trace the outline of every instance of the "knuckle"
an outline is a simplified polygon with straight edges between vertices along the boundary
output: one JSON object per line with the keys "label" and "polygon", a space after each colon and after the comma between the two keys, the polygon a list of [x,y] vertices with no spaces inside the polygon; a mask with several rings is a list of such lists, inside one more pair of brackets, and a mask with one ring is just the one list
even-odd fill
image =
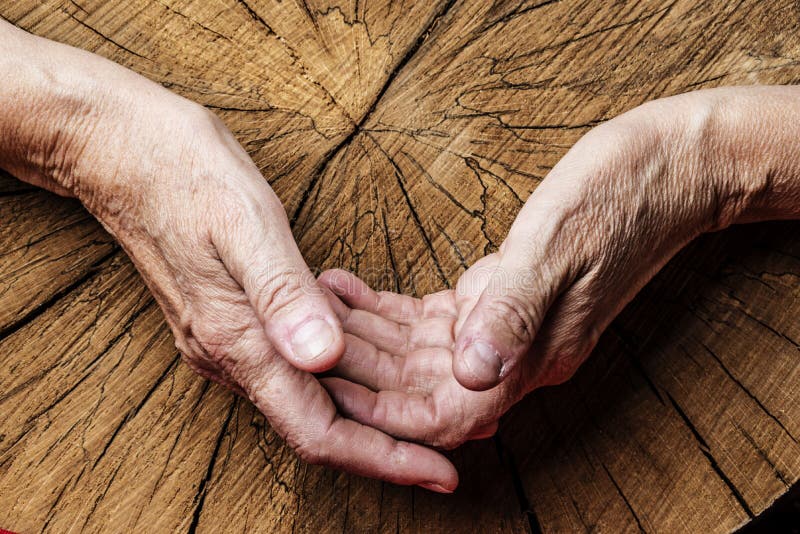
{"label": "knuckle", "polygon": [[261,317],[268,318],[274,317],[280,310],[290,306],[304,296],[304,285],[300,276],[292,268],[283,270],[277,270],[273,273],[266,273],[258,274],[252,286],[260,288],[256,300],[256,308]]}
{"label": "knuckle", "polygon": [[315,465],[327,465],[329,462],[329,456],[323,440],[316,438],[304,438],[293,446],[296,453],[301,460],[307,463]]}
{"label": "knuckle", "polygon": [[437,448],[447,450],[451,450],[459,446],[465,442],[467,433],[465,418],[460,408],[461,404],[452,398],[447,398],[439,403],[433,410],[430,421],[430,428],[425,441]]}
{"label": "knuckle", "polygon": [[533,340],[538,322],[537,318],[538,314],[534,309],[532,305],[516,295],[499,295],[486,304],[486,311],[493,317],[497,318],[497,320],[502,321],[516,341],[521,344],[529,344]]}
{"label": "knuckle", "polygon": [[190,354],[197,358],[218,363],[224,363],[235,352],[235,348],[243,337],[247,329],[246,325],[241,324],[234,320],[221,321],[208,318],[203,314],[196,314],[187,309],[181,316],[177,326],[176,339],[176,347],[185,354]]}

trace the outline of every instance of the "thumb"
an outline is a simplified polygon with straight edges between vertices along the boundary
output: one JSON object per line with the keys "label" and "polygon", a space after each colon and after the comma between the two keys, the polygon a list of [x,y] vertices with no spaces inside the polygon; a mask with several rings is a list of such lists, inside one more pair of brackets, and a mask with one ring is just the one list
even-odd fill
{"label": "thumb", "polygon": [[215,245],[223,262],[231,275],[242,288],[264,328],[269,340],[281,355],[297,368],[311,372],[320,372],[334,367],[344,352],[344,339],[341,326],[325,294],[306,264],[296,245],[283,208],[269,188],[266,206],[246,207],[242,216],[237,218],[237,222],[226,221],[223,231],[213,236]]}
{"label": "thumb", "polygon": [[[468,389],[482,391],[498,385],[528,354],[546,313],[566,278],[557,258],[564,255],[556,253],[559,229],[533,213],[535,207],[528,204],[521,211],[499,252],[499,263],[483,282],[485,287],[457,333],[453,363],[453,373],[460,384]],[[470,288],[458,287],[459,291],[469,292]],[[534,221],[543,221],[540,226]],[[473,288],[476,294],[481,289]]]}

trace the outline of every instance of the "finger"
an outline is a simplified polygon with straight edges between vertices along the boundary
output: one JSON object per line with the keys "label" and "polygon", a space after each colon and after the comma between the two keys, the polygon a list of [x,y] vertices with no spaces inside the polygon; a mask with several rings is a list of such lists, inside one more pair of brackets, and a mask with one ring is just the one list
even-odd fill
{"label": "finger", "polygon": [[564,252],[565,246],[560,226],[548,220],[547,202],[543,208],[533,195],[516,220],[503,245],[499,260],[477,302],[461,326],[456,340],[453,373],[460,384],[469,389],[481,391],[494,387],[506,377],[528,353],[545,314],[556,295],[565,284],[568,276],[568,269],[564,268],[565,258],[572,257]]}
{"label": "finger", "polygon": [[377,292],[372,289],[355,274],[341,269],[334,269],[323,272],[318,279],[321,284],[329,288],[351,308],[363,310],[404,325],[410,325],[416,323],[420,320],[436,317],[454,317],[454,295],[452,291],[443,291],[425,296],[421,299],[386,291]]}
{"label": "finger", "polygon": [[439,492],[452,492],[458,484],[458,475],[453,465],[440,453],[419,445],[401,442],[375,429],[344,418],[338,414],[332,401],[320,383],[311,375],[293,367],[270,348],[263,330],[255,324],[239,340],[229,356],[231,375],[240,383],[250,399],[267,418],[276,430],[304,461],[342,469],[349,472],[405,485],[419,485]]}
{"label": "finger", "polygon": [[338,295],[334,294],[327,286],[323,285],[323,290],[328,298],[329,302],[342,324],[344,331],[373,345],[380,351],[388,352],[396,356],[403,356],[415,350],[423,348],[445,348],[452,349],[454,342],[453,327],[454,319],[446,317],[436,317],[420,321],[412,327],[398,323],[376,314],[360,309],[352,309],[345,304]]}
{"label": "finger", "polygon": [[[453,381],[455,392],[438,388],[430,394],[413,394],[383,390],[374,392],[361,385],[339,378],[325,378],[320,380],[324,388],[329,392],[340,412],[347,417],[401,439],[416,441],[440,448],[454,448],[470,438],[476,429],[481,429],[479,436],[491,429],[491,425],[519,397],[505,397],[503,392],[491,393],[479,393],[466,391]],[[469,406],[468,416],[463,412]]]}
{"label": "finger", "polygon": [[[244,290],[269,339],[283,357],[300,369],[317,372],[331,368],[337,362],[344,350],[343,336],[340,324],[328,301],[302,257],[296,245],[283,209],[274,194],[259,176],[258,185],[250,198],[234,200],[231,212],[222,209],[224,218],[212,226],[212,240],[226,268]],[[245,191],[254,187],[252,183],[240,188]]]}
{"label": "finger", "polygon": [[340,377],[365,386],[375,391],[386,390],[400,391],[408,393],[429,393],[451,369],[452,363],[449,349],[426,349],[415,351],[404,357],[398,357],[378,349],[372,344],[350,334],[345,334],[346,351],[340,362],[328,373],[332,376]]}
{"label": "finger", "polygon": [[453,320],[446,318],[434,318],[423,321],[412,327],[393,322],[371,313],[356,309],[351,311],[342,323],[344,330],[373,344],[380,350],[386,351],[398,356],[402,356],[421,348],[446,348],[452,350],[454,341],[453,334]]}
{"label": "finger", "polygon": [[334,269],[323,272],[319,277],[319,282],[327,287],[343,300],[351,308],[367,311],[392,321],[407,324],[420,316],[422,311],[422,302],[412,297],[388,292],[377,292],[353,273],[342,269]]}
{"label": "finger", "polygon": [[342,414],[354,420],[387,433],[397,438],[413,440],[431,444],[439,432],[436,412],[432,397],[427,395],[410,395],[402,392],[385,390],[376,392],[365,387],[340,378],[324,378],[319,381],[329,393]]}
{"label": "finger", "polygon": [[328,445],[323,448],[323,463],[360,475],[380,478],[396,484],[407,485],[416,485],[440,493],[452,493],[458,485],[458,476],[454,466],[440,453],[422,445],[399,441],[375,429],[340,416],[335,419],[326,436]]}

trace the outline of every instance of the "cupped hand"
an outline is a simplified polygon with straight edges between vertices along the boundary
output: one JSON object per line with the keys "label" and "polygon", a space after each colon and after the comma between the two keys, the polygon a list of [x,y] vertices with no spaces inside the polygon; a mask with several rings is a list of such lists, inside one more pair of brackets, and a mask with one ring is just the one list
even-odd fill
{"label": "cupped hand", "polygon": [[746,113],[757,114],[757,102],[770,95],[748,94],[740,101],[741,88],[695,92],[650,102],[594,128],[574,145],[526,201],[499,250],[496,265],[478,299],[456,334],[453,372],[459,383],[472,390],[490,389],[524,368],[527,375],[535,367],[535,379],[525,389],[566,381],[585,360],[612,319],[676,252],[702,232],[724,228],[737,220],[755,198],[768,193],[765,186],[768,176],[747,168],[748,147],[746,123],[729,128],[730,117],[744,118]]}
{"label": "cupped hand", "polygon": [[651,102],[595,128],[575,144],[528,199],[498,252],[479,261],[460,278],[456,289],[417,299],[385,292],[376,293],[351,274],[341,271],[324,272],[320,279],[341,301],[332,300],[344,326],[347,347],[344,357],[323,382],[345,414],[399,437],[450,448],[468,439],[492,433],[499,416],[530,390],[567,381],[589,354],[607,325],[643,286],[686,243],[702,232],[724,228],[736,222],[797,217],[800,194],[796,128],[787,126],[785,115],[800,113],[800,96],[796,87],[754,87],[702,91]]}
{"label": "cupped hand", "polygon": [[419,484],[438,491],[451,491],[457,483],[456,471],[442,455],[418,445],[402,443],[374,429],[340,416],[325,390],[310,372],[325,371],[337,362],[345,348],[340,323],[295,245],[284,209],[252,161],[221,121],[212,113],[123,68],[91,54],[29,36],[0,21],[0,35],[24,61],[11,94],[0,94],[0,103],[7,110],[0,134],[5,133],[1,164],[22,179],[79,199],[123,246],[163,310],[184,360],[197,372],[250,398],[272,425],[305,460],[403,484]]}
{"label": "cupped hand", "polygon": [[703,162],[695,148],[705,134],[700,105],[692,109],[693,100],[669,99],[641,107],[590,131],[568,152],[526,202],[498,251],[480,260],[461,276],[455,288],[418,299],[386,292],[376,293],[352,274],[341,270],[324,272],[319,281],[342,301],[331,299],[345,329],[346,351],[341,361],[323,381],[342,411],[355,419],[394,435],[439,447],[452,447],[474,437],[492,433],[500,416],[531,389],[566,381],[586,358],[609,322],[643,285],[685,243],[710,226],[719,193],[712,183],[702,183]]}
{"label": "cupped hand", "polygon": [[354,274],[343,270],[325,271],[318,280],[331,291],[330,299],[344,326],[346,346],[343,358],[321,381],[331,394],[340,410],[349,417],[400,438],[419,441],[437,448],[453,448],[468,440],[490,437],[497,429],[499,417],[526,393],[520,376],[510,379],[488,391],[470,391],[459,384],[452,371],[456,333],[478,299],[497,263],[498,255],[492,254],[482,259],[463,274],[456,288],[425,296],[420,299],[388,292],[376,292]]}

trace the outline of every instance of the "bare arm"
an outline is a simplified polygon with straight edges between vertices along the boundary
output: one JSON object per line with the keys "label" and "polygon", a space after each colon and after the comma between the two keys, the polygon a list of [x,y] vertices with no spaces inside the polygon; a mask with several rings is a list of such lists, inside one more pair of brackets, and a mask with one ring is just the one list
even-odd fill
{"label": "bare arm", "polygon": [[418,445],[402,442],[341,416],[313,373],[334,366],[345,348],[340,324],[295,245],[283,207],[249,157],[221,121],[207,110],[120,66],[92,54],[32,36],[0,20],[0,70],[4,82],[0,87],[0,166],[25,181],[80,200],[122,244],[162,308],[186,362],[199,373],[247,396],[266,415],[273,427],[303,459],[402,484],[418,484],[437,491],[453,491],[458,474],[443,455]]}

